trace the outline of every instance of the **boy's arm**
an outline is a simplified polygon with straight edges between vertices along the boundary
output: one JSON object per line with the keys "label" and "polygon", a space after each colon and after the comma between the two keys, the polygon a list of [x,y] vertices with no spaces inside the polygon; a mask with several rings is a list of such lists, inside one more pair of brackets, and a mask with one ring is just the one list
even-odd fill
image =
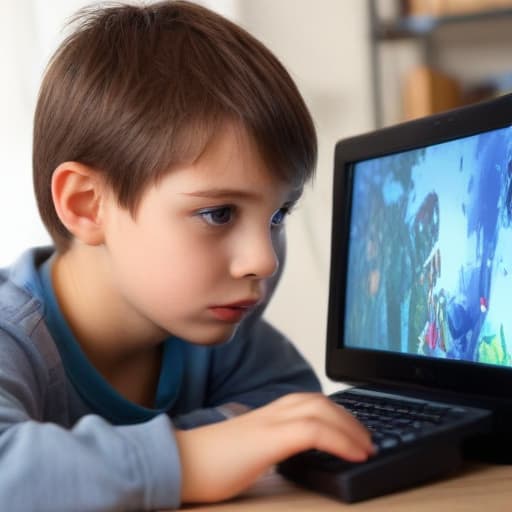
{"label": "boy's arm", "polygon": [[45,399],[53,383],[40,355],[30,344],[16,339],[0,329],[0,468],[0,501],[2,510],[47,510],[68,512],[74,510],[148,510],[177,507],[180,503],[181,471],[179,456],[171,422],[166,415],[161,415],[146,423],[128,426],[114,427],[99,417],[92,415],[85,416],[71,429],[65,429],[54,423],[44,422]]}
{"label": "boy's arm", "polygon": [[315,448],[324,449],[353,460],[363,460],[369,450],[369,437],[351,416],[319,394],[292,394],[261,408],[228,421],[184,431],[173,431],[167,415],[161,415],[148,422],[130,426],[114,427],[95,415],[85,416],[70,430],[43,421],[45,396],[49,391],[49,375],[40,357],[28,345],[22,346],[0,329],[0,502],[4,510],[49,510],[53,512],[77,510],[101,511],[108,510],[148,510],[177,507],[181,501],[214,501],[230,497],[244,489],[273,463],[302,449]]}
{"label": "boy's arm", "polygon": [[370,436],[349,414],[318,393],[303,394],[295,393],[275,401],[271,404],[228,421],[184,431],[173,430],[167,415],[161,415],[148,422],[130,426],[114,427],[95,415],[85,416],[70,430],[44,421],[45,395],[50,391],[50,375],[39,354],[27,343],[22,343],[0,330],[0,497],[3,510],[47,510],[68,512],[72,510],[148,510],[177,507],[181,501],[213,501],[228,498],[243,490],[272,464],[296,452],[311,448],[323,449],[351,460],[364,460],[370,451]]}

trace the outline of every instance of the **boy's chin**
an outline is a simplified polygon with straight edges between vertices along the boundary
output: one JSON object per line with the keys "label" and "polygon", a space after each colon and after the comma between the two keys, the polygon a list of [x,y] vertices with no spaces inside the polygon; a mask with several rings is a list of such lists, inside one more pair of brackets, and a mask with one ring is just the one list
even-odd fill
{"label": "boy's chin", "polygon": [[238,325],[231,330],[229,334],[225,334],[224,336],[220,336],[211,343],[211,345],[219,345],[230,342],[234,337],[238,330]]}
{"label": "boy's chin", "polygon": [[216,332],[212,328],[212,331],[208,332],[203,336],[192,337],[191,339],[187,339],[190,343],[207,346],[220,345],[228,342],[232,340],[238,330],[240,324],[238,324],[228,329],[218,330],[220,331]]}

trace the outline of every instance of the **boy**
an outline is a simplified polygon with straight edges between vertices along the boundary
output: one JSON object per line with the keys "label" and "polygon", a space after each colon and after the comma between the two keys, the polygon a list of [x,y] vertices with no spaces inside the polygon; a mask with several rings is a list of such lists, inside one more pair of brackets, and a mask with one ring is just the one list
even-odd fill
{"label": "boy", "polygon": [[276,282],[284,255],[283,221],[314,169],[317,141],[310,116],[290,77],[271,53],[242,29],[204,8],[185,2],[164,2],[144,7],[118,6],[82,12],[77,30],[67,38],[52,58],[43,81],[35,116],[33,153],[34,185],[41,215],[56,248],[31,250],[0,276],[0,503],[5,510],[143,510],[178,507],[180,503],[222,500],[242,491],[272,464],[303,449],[318,448],[355,461],[364,460],[372,450],[368,434],[352,417],[320,395],[317,380],[295,349],[260,316]]}

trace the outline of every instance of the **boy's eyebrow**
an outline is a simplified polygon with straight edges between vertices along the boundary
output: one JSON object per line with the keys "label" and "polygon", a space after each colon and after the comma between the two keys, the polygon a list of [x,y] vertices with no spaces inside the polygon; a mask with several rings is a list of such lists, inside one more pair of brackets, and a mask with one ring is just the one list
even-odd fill
{"label": "boy's eyebrow", "polygon": [[212,188],[214,189],[199,190],[191,192],[183,192],[182,195],[192,196],[196,197],[215,198],[230,196],[235,197],[245,197],[251,199],[257,198],[257,194],[244,190]]}
{"label": "boy's eyebrow", "polygon": [[[216,199],[217,198],[231,197],[251,199],[253,200],[258,198],[259,194],[254,193],[250,191],[245,190],[220,188],[212,188],[214,189],[199,190],[191,192],[186,192],[180,193],[183,195]],[[285,203],[288,203],[292,204],[297,202],[301,194],[294,191],[290,196],[289,200]]]}

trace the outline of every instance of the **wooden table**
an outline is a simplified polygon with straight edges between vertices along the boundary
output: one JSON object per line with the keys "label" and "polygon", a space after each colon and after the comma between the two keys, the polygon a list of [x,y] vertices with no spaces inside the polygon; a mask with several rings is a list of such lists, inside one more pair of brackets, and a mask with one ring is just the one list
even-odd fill
{"label": "wooden table", "polygon": [[512,466],[468,465],[458,474],[444,480],[385,496],[353,504],[345,504],[336,500],[302,489],[286,481],[276,473],[270,473],[264,476],[251,488],[238,498],[225,502],[211,505],[187,506],[182,509],[191,512],[243,512],[278,511],[339,512],[343,511],[358,512],[496,512],[512,512]]}

